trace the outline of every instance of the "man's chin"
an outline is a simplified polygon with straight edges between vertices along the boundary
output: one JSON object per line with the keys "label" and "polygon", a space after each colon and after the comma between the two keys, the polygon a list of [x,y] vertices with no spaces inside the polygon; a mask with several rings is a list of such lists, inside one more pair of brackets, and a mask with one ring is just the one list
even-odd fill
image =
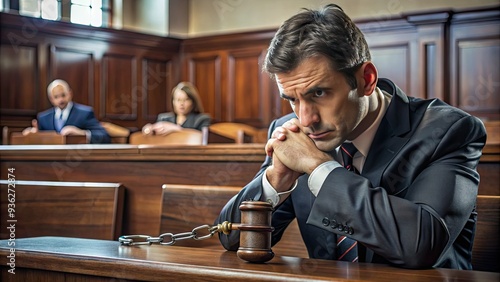
{"label": "man's chin", "polygon": [[336,147],[333,141],[331,140],[327,140],[329,141],[314,141],[315,144],[318,149],[324,152],[329,152],[335,149]]}

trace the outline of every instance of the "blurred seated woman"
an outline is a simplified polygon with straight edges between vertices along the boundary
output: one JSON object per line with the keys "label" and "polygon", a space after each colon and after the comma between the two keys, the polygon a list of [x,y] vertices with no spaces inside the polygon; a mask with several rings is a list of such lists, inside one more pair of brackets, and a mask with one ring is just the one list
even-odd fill
{"label": "blurred seated woman", "polygon": [[203,113],[203,108],[200,97],[196,88],[194,85],[188,82],[180,82],[172,91],[172,102],[173,112],[164,113],[160,113],[157,118],[157,121],[153,124],[147,123],[142,129],[143,134],[166,135],[172,132],[177,131],[183,128],[190,128],[202,131],[202,127],[209,127],[211,120],[209,116]]}

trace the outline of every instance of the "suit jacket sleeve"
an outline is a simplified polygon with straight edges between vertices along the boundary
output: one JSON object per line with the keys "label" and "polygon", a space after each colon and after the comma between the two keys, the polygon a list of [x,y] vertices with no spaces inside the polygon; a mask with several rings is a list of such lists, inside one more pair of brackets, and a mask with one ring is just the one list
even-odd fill
{"label": "suit jacket sleeve", "polygon": [[156,122],[166,121],[168,122],[175,123],[175,114],[173,112],[170,112],[166,113],[160,113],[157,118],[157,120]]}
{"label": "suit jacket sleeve", "polygon": [[53,109],[49,109],[49,110],[42,112],[37,115],[38,127],[38,129],[42,131],[45,130],[55,130],[54,121],[54,111]]}
{"label": "suit jacket sleeve", "polygon": [[95,118],[94,112],[91,110],[92,111],[88,111],[84,120],[85,123],[82,129],[91,131],[91,136],[90,143],[96,144],[103,143],[108,143],[112,142],[110,137],[106,131],[101,125],[99,121]]}
{"label": "suit jacket sleeve", "polygon": [[[215,220],[215,224],[219,224],[225,221],[228,221],[233,223],[237,223],[241,222],[241,217],[239,207],[243,201],[252,200],[260,200],[262,193],[262,174],[272,162],[272,159],[267,156],[253,180],[248,184],[225,205],[217,219]],[[236,230],[227,235],[219,233],[219,238],[221,243],[225,249],[235,251],[238,249],[240,232]],[[293,116],[286,116],[278,120],[274,120],[269,127],[268,138],[270,137],[275,128]]]}
{"label": "suit jacket sleeve", "polygon": [[211,117],[205,114],[199,114],[196,116],[195,123],[195,129],[200,130],[200,131],[205,127],[209,127],[211,123]]}

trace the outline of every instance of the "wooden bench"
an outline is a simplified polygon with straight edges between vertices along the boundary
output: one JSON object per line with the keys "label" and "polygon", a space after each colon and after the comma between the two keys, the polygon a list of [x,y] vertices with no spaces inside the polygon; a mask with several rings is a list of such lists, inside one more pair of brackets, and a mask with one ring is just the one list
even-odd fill
{"label": "wooden bench", "polygon": [[27,135],[24,135],[20,132],[13,132],[10,134],[9,145],[51,145],[74,144],[84,144],[88,143],[86,136],[68,135],[67,136],[61,135],[54,131],[40,131],[35,133],[31,133]]}
{"label": "wooden bench", "polygon": [[129,139],[129,143],[135,145],[147,144],[148,145],[206,145],[204,134],[205,131],[201,131],[194,129],[188,128],[184,128],[179,131],[173,132],[167,135],[146,135],[139,131],[130,134]]}
{"label": "wooden bench", "polygon": [[127,144],[130,133],[130,130],[126,128],[116,124],[102,121],[103,122],[100,122],[101,126],[106,130],[111,139],[111,143],[120,144]]}
{"label": "wooden bench", "polygon": [[493,196],[479,195],[477,198],[477,207],[478,219],[476,227],[476,232],[474,240],[472,258],[473,270],[500,272],[500,196]]}
{"label": "wooden bench", "polygon": [[241,123],[229,122],[218,122],[210,125],[208,129],[208,144],[215,143],[234,143],[238,144],[247,143],[267,143],[267,129],[259,129],[249,125]]}
{"label": "wooden bench", "polygon": [[[69,182],[18,181],[12,182],[5,180],[0,180],[1,205],[0,228],[0,238],[6,239],[15,234],[15,238],[20,238],[40,236],[57,236],[99,239],[115,240],[121,235],[122,218],[124,195],[124,187],[119,183]],[[15,225],[15,230],[7,229],[11,224]]]}
{"label": "wooden bench", "polygon": [[[241,190],[241,186],[221,186],[199,185],[184,185],[164,184],[162,195],[161,223],[160,232],[178,234],[176,233],[190,232],[196,227],[207,224],[212,225],[226,203]],[[302,241],[296,221],[293,221],[285,232],[280,242],[272,248],[275,254],[282,256],[308,257],[307,251]],[[175,243],[176,245],[182,246],[212,248],[219,249],[223,248],[220,243],[217,237],[218,235],[213,236],[217,238],[211,238],[202,240],[182,240]],[[209,234],[207,232],[200,235]]]}

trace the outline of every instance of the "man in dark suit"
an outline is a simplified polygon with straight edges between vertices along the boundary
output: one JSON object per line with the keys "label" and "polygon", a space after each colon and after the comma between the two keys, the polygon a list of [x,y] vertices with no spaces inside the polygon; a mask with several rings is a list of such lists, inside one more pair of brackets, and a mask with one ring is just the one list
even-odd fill
{"label": "man in dark suit", "polygon": [[110,143],[110,137],[95,117],[92,107],[72,102],[72,90],[65,80],[57,79],[50,83],[47,89],[48,97],[51,103],[54,107],[38,114],[37,119],[33,121],[33,127],[24,130],[22,134],[28,134],[32,132],[47,130],[54,130],[63,135],[77,135],[86,136],[90,143]]}
{"label": "man in dark suit", "polygon": [[[383,263],[408,268],[422,268],[439,267],[471,270],[471,253],[476,221],[475,204],[479,180],[476,168],[486,140],[485,128],[480,120],[437,99],[425,100],[409,97],[390,80],[379,79],[363,34],[337,5],[328,5],[319,11],[306,10],[284,22],[271,42],[265,62],[264,68],[277,82],[281,97],[289,101],[296,115],[290,115],[272,122],[269,131],[269,139],[266,145],[267,157],[256,177],[226,204],[215,223],[241,221],[239,206],[242,201],[255,200],[271,202],[274,207],[272,218],[272,244],[277,243],[290,222],[296,217],[303,239],[311,258]],[[227,250],[237,250],[239,246],[239,232],[232,232],[228,235],[220,234],[220,241]]]}

